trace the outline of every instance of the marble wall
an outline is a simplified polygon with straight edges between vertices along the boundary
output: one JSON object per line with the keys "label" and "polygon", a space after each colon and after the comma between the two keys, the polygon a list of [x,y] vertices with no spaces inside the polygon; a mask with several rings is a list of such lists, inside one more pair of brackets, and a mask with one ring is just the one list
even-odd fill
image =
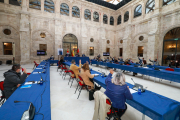
{"label": "marble wall", "polygon": [[[55,5],[55,13],[49,13],[44,11],[44,0],[41,0],[41,10],[36,10],[29,7],[29,0],[22,0],[22,5],[18,6],[10,5],[9,0],[5,0],[5,3],[0,3],[0,60],[4,61],[8,59],[12,59],[12,56],[3,55],[3,47],[2,42],[6,41],[15,42],[17,48],[16,51],[16,60],[22,64],[33,62],[34,60],[38,62],[40,60],[48,58],[51,54],[55,56],[55,59],[58,59],[57,53],[57,49],[63,44],[63,37],[67,34],[73,34],[77,37],[78,41],[78,47],[80,51],[80,54],[84,53],[89,56],[89,50],[90,46],[94,47],[94,56],[90,56],[90,59],[97,55],[102,53],[106,51],[106,48],[110,48],[110,52],[111,56],[119,57],[119,48],[123,48],[123,59],[131,58],[135,61],[138,61],[137,56],[138,46],[144,46],[143,55],[144,59],[153,58],[151,59],[157,58],[161,64],[162,56],[163,39],[165,34],[170,30],[176,27],[180,27],[180,0],[178,0],[171,4],[166,6],[161,6],[162,0],[155,0],[155,10],[145,15],[145,7],[147,0],[135,0],[130,2],[119,9],[115,11],[111,9],[82,0],[53,0]],[[39,48],[39,44],[47,44],[47,56],[41,57],[36,57],[36,52]],[[60,3],[66,3],[69,7],[69,16],[60,15]],[[134,10],[138,4],[142,4],[142,15],[134,19]],[[80,18],[72,17],[72,9],[73,5],[79,7],[80,11]],[[88,8],[91,12],[91,20],[84,20],[84,10]],[[95,11],[99,13],[99,22],[93,22],[93,14]],[[8,28],[12,31],[12,34],[9,36],[3,34],[3,29]],[[124,23],[124,13],[129,10],[129,21]],[[103,24],[103,16],[105,13],[108,17],[108,24]],[[117,25],[117,19],[120,14],[122,17],[122,23],[119,25]],[[114,26],[110,25],[110,16],[114,16]],[[40,33],[45,33],[47,37],[41,38]],[[139,39],[140,35],[145,38],[141,41]],[[90,42],[90,38],[94,38],[94,42]],[[123,40],[123,43],[120,43],[120,40]],[[111,41],[107,44],[107,40]]]}

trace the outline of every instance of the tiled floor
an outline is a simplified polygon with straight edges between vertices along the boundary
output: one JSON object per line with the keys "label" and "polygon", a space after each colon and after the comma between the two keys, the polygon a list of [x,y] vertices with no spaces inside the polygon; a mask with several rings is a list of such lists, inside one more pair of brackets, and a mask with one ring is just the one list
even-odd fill
{"label": "tiled floor", "polygon": [[[50,84],[51,90],[51,116],[52,120],[92,120],[93,115],[94,111],[94,101],[89,101],[88,98],[88,93],[86,90],[82,90],[80,97],[77,100],[78,93],[74,94],[77,84],[75,81],[70,89],[70,87],[68,83],[69,76],[68,75],[64,81],[62,78],[63,77],[59,75],[59,72],[57,72],[57,66],[51,66],[50,78],[51,82]],[[163,81],[159,83],[159,79],[156,78],[157,82],[153,83],[155,78],[150,77],[150,79],[146,79],[149,77],[145,77],[145,79],[142,79],[142,75],[138,75],[137,77],[133,77],[131,73],[125,73],[126,81],[132,84],[131,78],[135,79],[133,80],[136,82],[141,84],[149,90],[178,101],[180,101],[180,95],[179,97],[180,89],[180,84],[178,83],[169,83],[169,81],[167,81],[163,80]],[[139,112],[135,109],[128,105],[128,108],[125,114],[123,115],[122,120],[141,120],[142,118],[142,113]],[[4,81],[3,73],[12,67],[10,66],[4,65],[0,65],[0,81]],[[108,74],[108,70],[107,70],[102,67],[100,68],[101,67],[90,66],[93,70],[102,71]],[[27,72],[32,72],[33,64],[29,64],[27,65],[22,65],[22,67],[27,68]],[[145,119],[147,120],[151,120],[150,118],[146,116]],[[101,91],[103,92],[105,91],[102,87]]]}

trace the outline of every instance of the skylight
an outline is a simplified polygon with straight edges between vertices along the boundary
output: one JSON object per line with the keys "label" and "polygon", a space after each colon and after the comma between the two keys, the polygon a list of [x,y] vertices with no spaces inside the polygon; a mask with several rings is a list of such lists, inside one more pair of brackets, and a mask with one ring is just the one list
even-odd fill
{"label": "skylight", "polygon": [[108,2],[112,4],[116,5],[123,0],[102,0]]}

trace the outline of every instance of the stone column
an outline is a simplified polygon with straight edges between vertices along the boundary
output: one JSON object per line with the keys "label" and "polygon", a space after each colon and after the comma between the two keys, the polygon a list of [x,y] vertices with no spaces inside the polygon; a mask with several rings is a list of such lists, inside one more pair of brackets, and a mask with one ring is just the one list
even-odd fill
{"label": "stone column", "polygon": [[30,26],[29,17],[27,14],[21,14],[20,25],[20,43],[21,55],[21,59],[20,63],[23,64],[31,63],[30,62],[30,46],[31,42],[30,35],[30,28],[29,30]]}
{"label": "stone column", "polygon": [[44,0],[41,0],[41,12],[44,12]]}
{"label": "stone column", "polygon": [[9,4],[9,0],[4,0],[4,3]]}

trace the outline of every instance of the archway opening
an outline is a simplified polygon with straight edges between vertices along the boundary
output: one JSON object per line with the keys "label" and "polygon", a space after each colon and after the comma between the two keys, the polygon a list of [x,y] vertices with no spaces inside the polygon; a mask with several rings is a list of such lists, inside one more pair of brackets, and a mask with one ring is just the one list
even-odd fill
{"label": "archway opening", "polygon": [[69,51],[69,54],[72,55],[72,52],[74,48],[74,54],[78,53],[77,52],[78,46],[78,40],[76,36],[72,34],[66,34],[63,38],[63,55],[66,55],[67,51]]}
{"label": "archway opening", "polygon": [[180,65],[180,27],[178,27],[173,29],[169,31],[168,31],[164,37],[163,46],[162,61],[162,65],[164,66],[168,66],[172,61],[174,64],[179,63]]}

